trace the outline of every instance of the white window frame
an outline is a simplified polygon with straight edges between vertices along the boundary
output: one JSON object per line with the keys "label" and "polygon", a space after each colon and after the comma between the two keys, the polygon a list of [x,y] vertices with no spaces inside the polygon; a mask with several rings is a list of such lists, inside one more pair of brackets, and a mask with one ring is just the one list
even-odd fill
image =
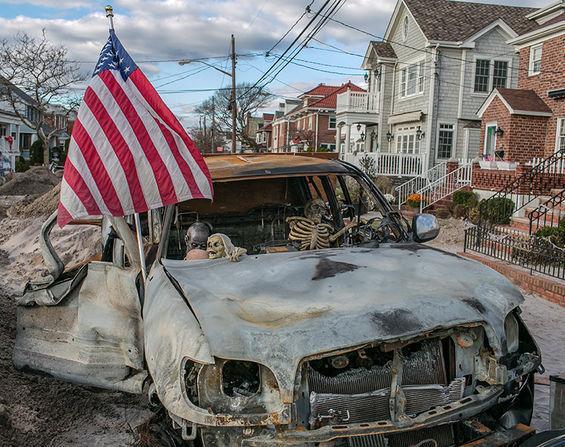
{"label": "white window frame", "polygon": [[560,116],[562,117],[557,117],[556,130],[555,151],[556,152],[560,149],[560,145],[561,141],[559,140],[563,139],[562,142],[563,148],[565,148],[565,116]]}
{"label": "white window frame", "polygon": [[409,19],[408,15],[406,15],[403,20],[403,41],[405,41],[408,39],[409,29]]}
{"label": "white window frame", "polygon": [[[437,146],[435,157],[437,161],[444,161],[454,157],[456,148],[456,135],[457,127],[456,123],[452,122],[439,122],[437,128],[437,134],[436,138]],[[451,154],[449,158],[439,157],[439,140],[441,131],[451,131],[452,135],[452,139]],[[451,129],[442,129],[441,127],[442,125],[447,126],[451,126]]]}
{"label": "white window frame", "polygon": [[[494,69],[494,62],[507,62],[507,72],[506,83],[505,87],[508,88],[512,85],[512,58],[497,57],[492,60],[492,56],[479,54],[475,54],[473,57],[473,62],[474,63],[470,64],[472,68],[472,73],[473,79],[471,87],[471,94],[475,96],[479,96],[483,97],[487,96],[491,93],[493,89]],[[475,91],[476,72],[476,68],[477,60],[489,60],[489,75],[487,91],[485,92],[479,92]]]}
{"label": "white window frame", "polygon": [[308,120],[308,130],[312,130],[313,128],[313,115],[309,115]]}
{"label": "white window frame", "polygon": [[487,155],[487,148],[488,130],[491,126],[495,128],[495,132],[493,132],[494,137],[493,144],[493,154],[488,154],[494,156],[495,158],[496,148],[496,142],[497,136],[496,134],[497,122],[487,122],[485,125],[485,131],[483,149],[483,156]]}
{"label": "white window frame", "polygon": [[[395,146],[395,153],[399,154],[412,155],[416,155],[421,154],[421,140],[417,139],[416,133],[418,125],[409,125],[411,126],[400,127],[395,129],[394,131],[396,135]],[[411,152],[410,149],[410,145],[412,145]]]}
{"label": "white window frame", "polygon": [[[420,59],[406,64],[406,66],[400,70],[399,83],[400,100],[416,97],[424,94],[425,76],[425,59],[420,58]],[[409,77],[410,69],[416,66],[415,88],[415,92],[411,94],[408,94],[409,81],[410,81]]]}
{"label": "white window frame", "polygon": [[[335,130],[337,127],[337,117],[333,116],[329,116],[328,119],[328,129],[331,130]],[[333,120],[334,125],[332,128],[332,118]]]}
{"label": "white window frame", "polygon": [[[541,73],[541,67],[543,52],[543,43],[539,44],[530,46],[529,61],[528,76],[532,76],[537,75]],[[540,51],[540,56],[539,58],[540,66],[538,71],[534,71],[534,65],[535,61],[534,58],[534,54],[537,49],[541,50]]]}

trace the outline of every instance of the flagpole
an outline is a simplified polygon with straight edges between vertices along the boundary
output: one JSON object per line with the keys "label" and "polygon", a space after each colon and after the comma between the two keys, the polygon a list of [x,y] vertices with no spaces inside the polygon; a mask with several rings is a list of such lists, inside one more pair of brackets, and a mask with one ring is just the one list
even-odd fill
{"label": "flagpole", "polygon": [[[147,276],[145,256],[143,244],[142,229],[139,212],[134,214],[134,219],[137,238],[137,242],[140,260],[141,269],[143,281],[145,282]],[[110,4],[105,7],[106,18],[107,17],[109,21],[109,29],[114,32],[113,15],[113,8]],[[149,209],[148,213],[152,212]]]}

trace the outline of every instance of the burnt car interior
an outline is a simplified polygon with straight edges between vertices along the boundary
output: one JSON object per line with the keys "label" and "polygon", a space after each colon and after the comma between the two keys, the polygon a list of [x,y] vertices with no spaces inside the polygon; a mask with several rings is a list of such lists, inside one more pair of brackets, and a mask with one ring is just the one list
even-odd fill
{"label": "burnt car interior", "polygon": [[323,201],[326,209],[321,222],[332,226],[337,232],[349,222],[359,221],[359,226],[342,236],[335,246],[354,244],[400,240],[402,233],[399,222],[385,218],[386,212],[375,200],[361,180],[349,175],[315,175],[311,176],[292,176],[221,182],[214,183],[215,197],[213,203],[206,200],[194,200],[177,204],[167,243],[166,258],[171,259],[183,259],[187,249],[184,237],[188,228],[195,222],[204,222],[210,225],[213,232],[226,234],[236,246],[246,248],[248,254],[261,254],[279,251],[291,251],[297,249],[289,239],[289,227],[286,219],[295,216],[304,216],[305,208],[309,202],[318,199]]}

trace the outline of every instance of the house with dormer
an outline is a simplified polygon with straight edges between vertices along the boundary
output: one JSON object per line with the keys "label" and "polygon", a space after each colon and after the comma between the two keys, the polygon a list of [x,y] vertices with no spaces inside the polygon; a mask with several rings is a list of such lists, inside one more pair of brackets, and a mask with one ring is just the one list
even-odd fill
{"label": "house with dormer", "polygon": [[[481,144],[481,123],[477,112],[494,88],[515,88],[518,81],[519,56],[509,41],[535,29],[537,25],[527,17],[537,10],[531,8],[445,0],[398,0],[382,41],[369,42],[362,67],[367,71],[368,91],[363,94],[338,96],[336,113],[338,126],[351,128],[361,124],[364,129],[365,140],[364,151],[376,160],[378,174],[407,177],[424,176],[435,166],[441,165],[445,169],[446,162],[452,158],[471,159],[479,155]],[[345,149],[340,156],[354,162],[363,154],[352,154]]]}

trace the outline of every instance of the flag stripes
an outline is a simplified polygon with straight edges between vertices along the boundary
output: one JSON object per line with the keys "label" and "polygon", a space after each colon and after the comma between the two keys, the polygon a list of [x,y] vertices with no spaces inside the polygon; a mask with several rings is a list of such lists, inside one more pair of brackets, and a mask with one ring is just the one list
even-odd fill
{"label": "flag stripes", "polygon": [[108,42],[104,47],[94,75],[85,93],[73,130],[63,176],[58,214],[58,222],[61,227],[74,219],[91,215],[104,215],[121,216],[136,213],[195,198],[212,198],[213,193],[211,180],[205,161],[177,119],[167,107],[141,71],[129,56],[112,30]]}

